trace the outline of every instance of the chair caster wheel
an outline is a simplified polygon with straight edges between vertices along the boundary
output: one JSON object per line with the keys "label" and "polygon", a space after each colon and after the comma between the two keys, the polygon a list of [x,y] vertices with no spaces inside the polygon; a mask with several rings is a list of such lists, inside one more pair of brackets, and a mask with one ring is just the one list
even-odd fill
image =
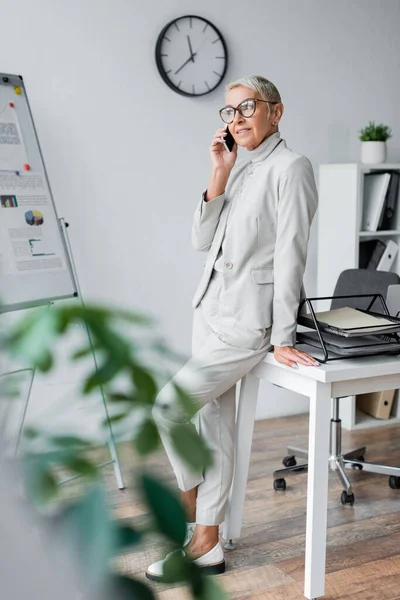
{"label": "chair caster wheel", "polygon": [[274,480],[274,490],[277,491],[285,491],[286,489],[286,482],[284,478],[282,478]]}
{"label": "chair caster wheel", "polygon": [[391,489],[400,489],[400,477],[396,476],[390,476],[388,482]]}
{"label": "chair caster wheel", "polygon": [[343,491],[341,495],[341,503],[344,505],[348,504],[353,507],[355,500],[354,494],[349,494],[345,491]]}
{"label": "chair caster wheel", "polygon": [[[360,464],[356,465],[353,465],[353,469],[358,470],[363,470],[363,466]],[[365,462],[365,460],[364,456],[360,456],[354,459],[355,460],[360,462]]]}
{"label": "chair caster wheel", "polygon": [[291,455],[292,456],[286,456],[282,461],[282,463],[286,468],[296,466],[297,464],[297,460],[296,462],[295,456]]}

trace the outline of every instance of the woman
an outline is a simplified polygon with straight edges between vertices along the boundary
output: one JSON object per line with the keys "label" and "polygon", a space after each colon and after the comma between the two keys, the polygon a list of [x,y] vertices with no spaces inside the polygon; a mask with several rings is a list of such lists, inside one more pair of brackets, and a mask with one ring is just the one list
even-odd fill
{"label": "woman", "polygon": [[[211,174],[208,186],[195,210],[192,233],[192,243],[196,250],[208,252],[203,274],[193,300],[194,314],[191,358],[158,394],[153,412],[165,448],[176,476],[188,517],[188,532],[185,551],[198,566],[211,574],[225,571],[224,553],[219,540],[219,526],[223,520],[233,472],[236,382],[252,369],[272,348],[276,361],[291,367],[319,365],[313,357],[294,348],[298,308],[305,291],[302,282],[305,268],[310,227],[317,208],[317,193],[311,163],[307,158],[290,150],[280,136],[278,127],[284,108],[277,88],[263,77],[255,76],[235,81],[227,86],[226,105],[219,113],[236,141],[230,154],[222,143],[226,125],[215,132],[210,148]],[[168,432],[175,423],[186,419],[176,403],[173,382],[182,386],[201,407],[194,419],[196,428],[213,452],[213,466],[201,473],[194,473],[176,456]],[[151,564],[146,575],[155,581],[162,577],[164,560]],[[237,161],[237,145],[247,149],[246,159]]]}

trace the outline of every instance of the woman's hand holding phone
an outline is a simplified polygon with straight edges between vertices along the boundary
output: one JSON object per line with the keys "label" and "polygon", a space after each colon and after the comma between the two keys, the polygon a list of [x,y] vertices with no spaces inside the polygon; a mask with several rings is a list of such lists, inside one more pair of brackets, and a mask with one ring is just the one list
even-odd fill
{"label": "woman's hand holding phone", "polygon": [[230,153],[227,151],[222,140],[226,135],[225,128],[219,128],[214,135],[210,149],[210,154],[212,169],[208,186],[206,192],[205,202],[209,201],[222,194],[225,190],[226,185],[228,181],[230,173],[235,163],[237,156],[237,145],[235,142]]}
{"label": "woman's hand holding phone", "polygon": [[213,137],[212,143],[210,147],[210,155],[212,167],[216,169],[226,170],[228,176],[235,163],[237,156],[237,144],[234,142],[231,152],[227,151],[223,142],[221,141],[228,135],[225,128],[218,128]]}

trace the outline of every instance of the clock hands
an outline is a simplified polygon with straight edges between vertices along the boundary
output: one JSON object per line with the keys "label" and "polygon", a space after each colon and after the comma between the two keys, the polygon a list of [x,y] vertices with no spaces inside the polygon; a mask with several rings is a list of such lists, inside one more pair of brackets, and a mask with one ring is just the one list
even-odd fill
{"label": "clock hands", "polygon": [[203,39],[203,40],[198,48],[196,52],[193,53],[193,51],[189,35],[187,35],[187,37],[189,48],[191,55],[178,69],[179,70],[175,71],[175,75],[187,64],[191,61],[194,63],[194,58],[197,54],[200,49],[208,39],[207,37]]}
{"label": "clock hands", "polygon": [[192,62],[194,62],[194,58],[195,54],[193,52],[190,39],[189,35],[187,35],[188,45],[189,43],[189,49],[191,54],[191,58]]}
{"label": "clock hands", "polygon": [[194,63],[194,55],[195,57],[197,53],[195,53],[191,55],[188,60],[185,61],[177,71],[175,71],[175,76],[188,62],[193,61]]}

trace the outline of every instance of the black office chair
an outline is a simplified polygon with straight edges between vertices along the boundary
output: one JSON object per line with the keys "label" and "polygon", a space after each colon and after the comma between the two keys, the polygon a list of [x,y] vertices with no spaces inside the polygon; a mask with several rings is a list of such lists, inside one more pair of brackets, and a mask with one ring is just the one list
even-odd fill
{"label": "black office chair", "polygon": [[[339,398],[333,398],[333,411],[330,429],[330,451],[329,466],[331,470],[336,471],[345,489],[341,495],[341,501],[343,505],[354,505],[355,499],[350,481],[345,472],[345,466],[389,476],[389,484],[392,489],[400,489],[400,467],[394,467],[375,464],[365,462],[364,458],[366,447],[358,448],[342,454],[342,435],[341,422],[339,414]],[[388,285],[400,284],[400,278],[396,273],[365,269],[349,269],[342,272],[339,277],[333,295],[336,296],[358,294],[367,294],[380,293],[386,300]],[[288,446],[288,455],[283,460],[284,469],[274,470],[274,489],[284,491],[286,487],[285,476],[306,472],[308,468],[307,464],[297,464],[296,457],[308,459],[308,451],[294,446]],[[331,302],[331,309],[341,308],[345,306],[366,309],[372,298],[333,298]],[[371,309],[384,314],[384,310],[378,298]]]}

